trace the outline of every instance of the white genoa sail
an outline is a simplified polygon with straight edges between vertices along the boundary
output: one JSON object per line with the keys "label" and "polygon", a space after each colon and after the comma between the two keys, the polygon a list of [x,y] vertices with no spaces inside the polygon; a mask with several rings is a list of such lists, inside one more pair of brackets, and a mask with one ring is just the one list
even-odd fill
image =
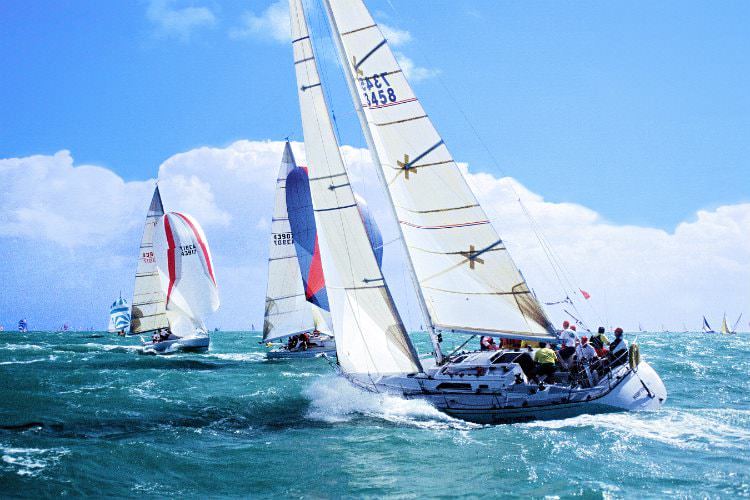
{"label": "white genoa sail", "polygon": [[220,304],[210,251],[205,235],[198,222],[189,215],[171,211],[159,219],[155,228],[153,245],[160,282],[166,296],[166,309],[171,330],[176,336],[184,337],[199,332],[206,332],[204,317],[217,310]]}
{"label": "white genoa sail", "polygon": [[290,13],[292,29],[292,41],[311,192],[330,309],[336,341],[338,363],[344,372],[350,374],[374,374],[413,373],[421,371],[421,365],[394,304],[374,254],[341,157],[323,92],[301,0],[290,0]]}
{"label": "white genoa sail", "polygon": [[364,110],[363,131],[370,139],[373,156],[381,169],[418,282],[432,325],[442,330],[524,338],[550,339],[555,333],[540,304],[533,295],[464,177],[412,90],[378,26],[361,0],[326,0],[334,31],[345,51],[343,65],[357,92],[353,105]]}
{"label": "white genoa sail", "polygon": [[158,221],[164,214],[162,202],[158,185],[154,191],[146,219],[141,242],[136,273],[132,305],[130,334],[141,334],[169,327],[165,306],[165,295],[161,287],[157,269],[153,246],[154,229]]}
{"label": "white genoa sail", "polygon": [[123,299],[121,295],[112,305],[110,311],[110,316],[108,328],[108,332],[114,333],[119,332],[127,332],[130,327],[130,307],[126,299]]}
{"label": "white genoa sail", "polygon": [[731,333],[727,323],[726,317],[726,313],[725,313],[722,320],[721,331],[722,334],[727,334]]}
{"label": "white genoa sail", "polygon": [[[272,222],[268,266],[268,277],[263,332],[263,339],[268,341],[296,334],[317,328],[312,308],[318,308],[306,300],[302,279],[290,225],[285,192],[287,176],[296,166],[289,142],[287,141],[276,183],[275,204]],[[325,323],[318,312],[321,325]]]}

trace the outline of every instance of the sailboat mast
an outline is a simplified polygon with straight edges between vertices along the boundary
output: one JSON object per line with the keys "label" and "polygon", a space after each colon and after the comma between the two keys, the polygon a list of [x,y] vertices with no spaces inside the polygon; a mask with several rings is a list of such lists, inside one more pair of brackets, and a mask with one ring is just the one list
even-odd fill
{"label": "sailboat mast", "polygon": [[[346,59],[344,47],[340,37],[338,28],[329,0],[323,0],[329,22],[332,28],[332,33],[340,63],[344,69],[346,75],[345,79],[365,138],[372,157],[376,165],[377,174],[382,186],[388,185],[381,167],[381,162],[367,123],[367,119],[359,99],[359,95],[354,82],[355,78]],[[437,364],[442,364],[444,358],[431,316],[428,309],[415,272],[411,256],[407,246],[390,191],[385,189],[388,198],[391,215],[396,223],[403,252],[407,261],[407,266],[422,314],[427,326]]]}

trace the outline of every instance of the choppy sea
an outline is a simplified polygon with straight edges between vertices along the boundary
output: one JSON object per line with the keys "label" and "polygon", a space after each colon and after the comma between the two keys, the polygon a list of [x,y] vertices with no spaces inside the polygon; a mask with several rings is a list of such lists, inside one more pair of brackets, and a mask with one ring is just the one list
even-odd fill
{"label": "choppy sea", "polygon": [[750,337],[679,333],[638,335],[643,354],[661,375],[670,394],[665,408],[657,413],[622,413],[496,426],[482,426],[452,419],[424,403],[363,393],[335,376],[325,360],[267,361],[257,332],[216,332],[208,354],[140,355],[137,340],[90,332],[30,333],[0,333],[0,497],[80,496],[135,497],[304,497],[476,498],[480,497],[685,498],[750,496]]}

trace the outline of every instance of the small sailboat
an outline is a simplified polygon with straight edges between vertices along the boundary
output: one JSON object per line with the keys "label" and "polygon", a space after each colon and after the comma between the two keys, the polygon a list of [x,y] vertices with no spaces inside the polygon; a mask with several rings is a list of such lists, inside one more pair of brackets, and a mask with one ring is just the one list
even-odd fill
{"label": "small sailboat", "polygon": [[[132,307],[130,335],[140,334],[145,352],[168,353],[179,351],[205,351],[209,348],[210,340],[203,318],[219,308],[219,299],[209,247],[202,229],[196,220],[188,215],[175,212],[165,214],[158,186],[154,192],[146,219],[141,244],[136,274]],[[143,337],[150,334],[151,340],[147,340]]]}
{"label": "small sailboat", "polygon": [[[297,170],[304,171],[297,166],[290,145],[287,140],[276,182],[275,204],[272,221],[268,265],[268,276],[263,329],[263,340],[271,350],[267,354],[268,359],[297,358],[311,358],[322,353],[333,355],[335,351],[335,343],[326,321],[328,302],[319,254],[316,247],[316,232],[311,206],[305,205],[301,195],[289,196],[288,184],[291,180],[294,193],[304,191],[303,183],[307,183],[306,176],[290,175]],[[293,214],[299,227],[297,237],[293,237],[291,219]],[[306,244],[312,238],[312,245],[304,245],[299,250],[303,257],[299,258],[297,248],[301,238]],[[288,200],[292,202],[292,214],[288,208]],[[301,273],[302,268],[305,272],[305,282]]]}
{"label": "small sailboat", "polygon": [[429,401],[438,409],[459,418],[484,423],[492,423],[539,418],[559,418],[586,413],[660,408],[666,398],[666,389],[656,372],[631,348],[630,363],[612,365],[605,371],[578,378],[570,372],[556,372],[553,379],[542,384],[528,376],[522,365],[525,353],[510,349],[443,355],[441,348],[442,335],[484,335],[557,343],[557,334],[538,302],[413,92],[379,28],[360,0],[323,0],[346,80],[382,186],[387,190],[392,215],[399,228],[409,270],[432,343],[433,359],[420,359],[406,331],[366,233],[332,125],[301,0],[290,0],[292,41],[311,191],[337,351],[338,371],[362,389]]}
{"label": "small sailboat", "polygon": [[721,334],[728,334],[732,333],[729,328],[728,323],[727,325],[726,313],[724,313],[720,330]]}
{"label": "small sailboat", "polygon": [[735,334],[737,333],[737,329],[742,318],[742,313],[741,313],[733,325],[731,330],[730,332],[731,334]]}
{"label": "small sailboat", "polygon": [[111,333],[116,333],[121,336],[124,336],[130,329],[130,319],[131,315],[130,306],[127,300],[122,297],[121,292],[118,299],[112,303],[110,310],[110,317],[107,331]]}
{"label": "small sailboat", "polygon": [[707,334],[711,334],[716,333],[709,325],[705,316],[703,316],[702,331],[703,333]]}
{"label": "small sailboat", "polygon": [[20,319],[18,323],[18,331],[22,333],[24,333],[28,331],[28,323],[26,319]]}

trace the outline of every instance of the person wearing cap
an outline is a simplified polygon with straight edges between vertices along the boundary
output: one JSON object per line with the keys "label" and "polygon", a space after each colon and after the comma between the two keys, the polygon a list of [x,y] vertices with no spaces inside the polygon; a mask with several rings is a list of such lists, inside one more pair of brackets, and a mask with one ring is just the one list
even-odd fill
{"label": "person wearing cap", "polygon": [[556,354],[552,349],[548,348],[546,342],[539,342],[539,348],[535,350],[534,360],[537,364],[537,374],[546,376],[546,381],[552,383],[554,380]]}
{"label": "person wearing cap", "polygon": [[575,356],[578,362],[584,362],[582,361],[591,362],[598,358],[596,351],[588,341],[588,337],[582,336],[580,340],[580,344],[576,346]]}
{"label": "person wearing cap", "polygon": [[623,337],[623,330],[620,326],[615,329],[615,340],[610,344],[609,348],[610,366],[615,367],[627,363],[628,359],[628,346],[627,342]]}
{"label": "person wearing cap", "polygon": [[493,336],[483,336],[480,340],[480,351],[494,351],[499,349],[498,345],[495,342]]}
{"label": "person wearing cap", "polygon": [[600,326],[596,334],[591,337],[590,342],[599,357],[605,357],[609,349],[610,341],[606,336],[604,327]]}

